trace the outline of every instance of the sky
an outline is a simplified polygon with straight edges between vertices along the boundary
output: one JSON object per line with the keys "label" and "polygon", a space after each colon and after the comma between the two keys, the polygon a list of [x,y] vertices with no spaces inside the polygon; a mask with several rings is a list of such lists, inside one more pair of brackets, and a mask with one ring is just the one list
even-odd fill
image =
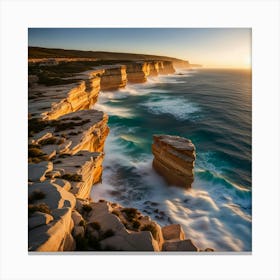
{"label": "sky", "polygon": [[28,42],[29,46],[37,46],[51,48],[57,48],[82,50],[122,52],[162,55],[174,57],[187,60],[191,63],[201,64],[205,67],[222,68],[251,68],[251,28],[29,28],[28,37]]}

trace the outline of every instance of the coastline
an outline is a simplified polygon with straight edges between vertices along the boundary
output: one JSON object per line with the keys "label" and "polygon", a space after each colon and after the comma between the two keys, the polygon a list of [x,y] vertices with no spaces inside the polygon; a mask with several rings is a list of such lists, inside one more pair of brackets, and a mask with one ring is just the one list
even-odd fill
{"label": "coastline", "polygon": [[[154,61],[156,62],[134,62],[124,65],[112,65],[84,72],[77,76],[81,81],[75,85],[39,86],[35,76],[30,77],[29,99],[32,100],[29,105],[29,129],[40,126],[42,130],[33,132],[29,140],[31,152],[39,155],[31,157],[31,162],[29,166],[29,181],[30,189],[29,196],[34,206],[44,203],[48,206],[53,203],[44,196],[53,196],[52,192],[59,192],[59,199],[56,205],[48,208],[45,214],[35,217],[31,213],[31,223],[29,234],[29,251],[62,251],[87,250],[87,246],[80,244],[89,240],[84,238],[89,231],[90,220],[95,219],[94,207],[98,208],[100,203],[106,208],[102,215],[112,215],[112,203],[108,202],[95,203],[90,200],[89,195],[92,186],[101,180],[104,143],[109,132],[107,125],[108,117],[106,113],[91,109],[97,100],[100,90],[107,90],[125,87],[128,82],[145,82],[148,76],[175,73],[171,62]],[[162,237],[162,228],[147,216],[138,213],[137,210],[130,210],[137,213],[144,222],[137,220],[126,215],[121,219],[114,219],[114,223],[118,223],[118,229],[133,219],[134,227],[130,224],[123,232],[131,238],[132,235],[144,240],[150,244],[147,248],[143,245],[147,250],[160,251],[167,240]],[[184,250],[174,246],[168,250],[177,251],[200,250],[190,241],[185,239],[181,227],[173,228],[176,242],[183,245]],[[100,242],[100,234],[104,240],[104,234],[113,227],[104,229],[102,224],[99,220],[99,235],[94,237]],[[141,251],[141,248],[133,247],[129,249],[124,245],[119,250]],[[107,249],[106,245],[97,248],[101,250]],[[40,170],[40,176],[31,176]],[[120,236],[116,228],[113,235]],[[124,208],[118,204],[121,213]],[[145,231],[145,224],[148,220],[148,226]],[[109,249],[115,250],[110,243]],[[94,113],[89,119],[88,113]],[[90,232],[90,239],[92,243],[92,232]],[[36,214],[36,207],[31,211]],[[55,102],[49,100],[51,95]],[[138,227],[143,229],[139,234]],[[59,94],[52,95],[54,91]],[[74,163],[69,165],[71,159]],[[83,242],[78,238],[83,237]],[[106,236],[107,239],[113,236]],[[44,103],[44,107],[39,106]],[[76,211],[78,207],[80,211]],[[150,235],[154,232],[154,236]]]}

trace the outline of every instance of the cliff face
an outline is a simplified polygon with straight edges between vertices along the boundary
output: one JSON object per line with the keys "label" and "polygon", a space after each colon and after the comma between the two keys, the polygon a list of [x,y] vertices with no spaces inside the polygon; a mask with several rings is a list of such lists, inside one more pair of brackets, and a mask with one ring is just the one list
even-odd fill
{"label": "cliff face", "polygon": [[160,68],[160,72],[158,73],[163,74],[172,74],[176,71],[175,70],[173,66],[173,63],[169,61],[163,61],[162,63],[162,67]]}
{"label": "cliff face", "polygon": [[124,87],[126,86],[127,82],[126,66],[122,65],[116,65],[112,66],[105,66],[104,69],[105,70],[101,77],[101,90],[112,90]]}
{"label": "cliff face", "polygon": [[148,74],[149,76],[148,67],[148,63],[144,62],[139,62],[137,63],[133,63],[127,64],[127,70],[126,68],[128,82],[135,83],[141,83],[146,82],[147,78]]}
{"label": "cliff face", "polygon": [[100,82],[101,78],[97,76],[94,76],[85,81],[80,82],[80,83],[69,91],[66,98],[64,98],[58,102],[52,104],[50,111],[43,112],[44,119],[52,120],[57,118],[63,115],[80,110],[89,109],[92,105],[96,103],[98,95],[100,88]]}
{"label": "cliff face", "polygon": [[176,136],[164,135],[154,135],[154,142],[152,146],[152,151],[154,155],[153,166],[156,171],[165,178],[168,183],[172,185],[180,186],[186,188],[190,188],[193,182],[194,178],[194,172],[193,172],[195,157],[195,148],[191,141],[185,138],[180,137]]}

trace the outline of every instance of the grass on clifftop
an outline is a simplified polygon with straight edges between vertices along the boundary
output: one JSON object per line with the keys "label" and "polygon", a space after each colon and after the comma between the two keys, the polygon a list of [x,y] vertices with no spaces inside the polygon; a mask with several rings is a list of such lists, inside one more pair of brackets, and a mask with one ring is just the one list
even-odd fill
{"label": "grass on clifftop", "polygon": [[72,174],[69,173],[62,175],[61,178],[69,181],[77,182],[81,182],[82,180],[82,175],[76,174]]}
{"label": "grass on clifftop", "polygon": [[147,224],[145,225],[141,228],[141,231],[150,231],[152,235],[154,238],[155,240],[157,236],[157,229],[154,225],[150,224]]}
{"label": "grass on clifftop", "polygon": [[51,214],[51,211],[47,204],[43,203],[39,204],[35,204],[37,205],[31,204],[29,204],[28,207],[28,216],[30,216],[34,213],[38,211],[39,212],[45,213],[47,214]]}

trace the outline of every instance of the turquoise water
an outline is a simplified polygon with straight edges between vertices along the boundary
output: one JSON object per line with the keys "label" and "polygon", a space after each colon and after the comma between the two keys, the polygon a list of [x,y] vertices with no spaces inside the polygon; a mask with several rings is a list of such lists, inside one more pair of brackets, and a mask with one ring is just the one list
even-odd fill
{"label": "turquoise water", "polygon": [[[104,198],[120,203],[124,206],[136,207],[145,212],[162,225],[173,223],[179,223],[183,225],[187,237],[192,239],[200,248],[211,247],[218,251],[251,251],[251,197],[252,193],[251,180],[251,75],[250,71],[230,70],[213,70],[202,69],[179,71],[173,75],[150,78],[146,84],[129,85],[125,88],[114,92],[101,92],[98,102],[93,108],[103,110],[109,114],[110,136],[106,139],[103,183],[93,187],[92,196],[94,200]],[[195,168],[195,181],[191,190],[185,190],[177,187],[167,186],[163,179],[155,173],[152,167],[152,158],[151,147],[153,134],[169,134],[182,136],[191,139],[196,146],[197,156]]]}

